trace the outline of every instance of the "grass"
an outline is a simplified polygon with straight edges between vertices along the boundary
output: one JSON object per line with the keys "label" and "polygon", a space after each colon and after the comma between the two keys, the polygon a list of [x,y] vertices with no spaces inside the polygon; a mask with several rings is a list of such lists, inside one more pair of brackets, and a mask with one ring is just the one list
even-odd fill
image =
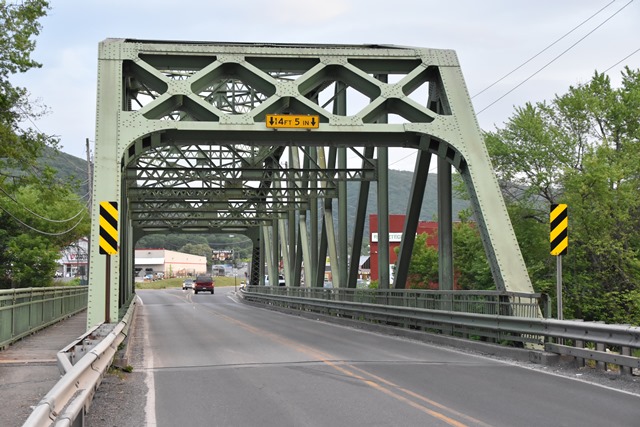
{"label": "grass", "polygon": [[[170,278],[168,279],[164,279],[151,282],[150,281],[140,282],[136,282],[136,289],[159,289],[182,288],[184,278]],[[215,287],[225,287],[238,285],[239,286],[241,282],[240,278],[236,279],[233,277],[215,277]]]}

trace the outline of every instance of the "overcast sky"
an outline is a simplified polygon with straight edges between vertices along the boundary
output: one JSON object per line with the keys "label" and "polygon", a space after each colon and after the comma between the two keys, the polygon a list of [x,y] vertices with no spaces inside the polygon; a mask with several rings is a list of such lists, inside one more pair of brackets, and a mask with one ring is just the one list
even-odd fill
{"label": "overcast sky", "polygon": [[[513,114],[515,105],[552,99],[557,94],[564,94],[570,86],[588,81],[596,71],[607,71],[615,85],[619,83],[621,69],[626,65],[637,70],[640,66],[640,1],[628,0],[392,0],[238,0],[227,2],[212,0],[169,1],[159,0],[49,0],[52,8],[42,22],[43,28],[33,57],[44,66],[15,78],[14,83],[28,88],[34,98],[38,98],[51,109],[51,114],[36,123],[40,131],[61,137],[62,151],[86,159],[85,138],[94,141],[98,43],[107,38],[189,41],[356,44],[387,44],[456,50],[470,94],[475,95],[549,46],[579,25],[583,25],[502,81],[474,98],[473,102],[482,130],[496,130]],[[393,151],[390,160],[392,169],[413,170],[413,158],[405,158],[407,151]],[[481,112],[485,107],[502,97],[498,102]],[[521,83],[512,93],[503,96]],[[603,8],[595,17],[583,23]]]}

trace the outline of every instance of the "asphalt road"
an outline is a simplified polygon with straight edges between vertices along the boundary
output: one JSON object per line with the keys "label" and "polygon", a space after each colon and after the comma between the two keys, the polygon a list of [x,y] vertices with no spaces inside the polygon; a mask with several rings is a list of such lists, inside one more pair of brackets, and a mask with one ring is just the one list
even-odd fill
{"label": "asphalt road", "polygon": [[[89,414],[110,426],[139,424],[142,417],[146,425],[167,426],[455,426],[640,426],[640,396],[487,358],[436,347],[427,344],[288,315],[239,303],[233,295],[233,288],[218,288],[214,295],[178,290],[138,291],[142,303],[138,309],[134,339],[141,350],[128,385],[139,387],[134,396],[125,399],[131,410],[129,421],[116,421],[106,414],[103,406],[112,398],[98,393]],[[109,411],[115,416],[127,418],[128,409],[121,405]],[[115,403],[119,392],[112,392]]]}

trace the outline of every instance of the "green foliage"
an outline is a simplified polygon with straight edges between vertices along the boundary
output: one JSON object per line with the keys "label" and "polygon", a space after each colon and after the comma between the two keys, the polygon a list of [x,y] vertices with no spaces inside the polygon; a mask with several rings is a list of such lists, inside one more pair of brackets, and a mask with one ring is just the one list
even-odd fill
{"label": "green foliage", "polygon": [[13,287],[42,287],[50,285],[53,281],[52,274],[56,266],[56,262],[59,257],[59,252],[57,248],[52,246],[50,242],[45,238],[40,236],[30,236],[26,234],[20,234],[10,240],[8,245],[11,270],[8,278],[12,283]]}
{"label": "green foliage", "polygon": [[205,256],[207,260],[207,271],[211,271],[212,261],[212,250],[207,243],[202,243],[196,244],[188,243],[177,251],[190,254],[201,256]]}
{"label": "green foliage", "polygon": [[612,322],[640,324],[636,315],[640,297],[638,291],[640,283],[640,199],[636,196],[640,183],[640,71],[626,68],[619,88],[612,87],[609,77],[598,73],[585,85],[569,88],[568,92],[547,103],[528,104],[516,111],[504,128],[486,135],[486,141],[509,208],[511,219],[536,291],[555,293],[555,258],[549,255],[549,204],[554,203],[567,203],[569,207],[569,254],[563,257],[563,300],[565,317]]}
{"label": "green foliage", "polygon": [[422,289],[429,288],[429,283],[438,283],[438,253],[436,249],[427,245],[426,242],[428,237],[427,233],[421,233],[416,236],[412,252],[408,273],[408,284],[410,289]]}
{"label": "green foliage", "polygon": [[25,72],[34,67],[41,67],[38,63],[31,59],[30,55],[35,48],[35,41],[31,38],[38,35],[41,28],[38,19],[45,15],[48,5],[48,1],[25,0],[17,4],[0,1],[0,20],[3,30],[0,34],[0,79],[5,81],[11,73]]}
{"label": "green foliage", "polygon": [[[75,286],[79,286],[83,285],[83,284],[83,279],[82,279],[78,277],[63,281],[54,279],[53,284],[53,286],[67,286],[71,287]],[[84,283],[85,286],[87,284],[85,283]]]}
{"label": "green foliage", "polygon": [[197,244],[188,243],[180,248],[179,251],[185,253],[202,256],[206,256],[209,258],[211,257],[212,251],[208,244],[201,244],[203,243]]}
{"label": "green foliage", "polygon": [[0,185],[7,186],[22,180],[35,178],[32,169],[36,167],[36,161],[47,145],[57,146],[57,140],[25,126],[46,112],[43,108],[29,101],[27,89],[12,86],[9,79],[13,74],[25,72],[33,68],[37,68],[41,65],[31,58],[35,45],[34,37],[38,35],[41,28],[38,19],[45,15],[49,2],[36,0],[26,0],[17,4],[0,1],[0,74],[0,172]]}
{"label": "green foliage", "polygon": [[41,65],[30,57],[35,47],[35,37],[39,35],[41,27],[39,21],[47,12],[49,5],[47,1],[37,0],[25,0],[20,2],[0,1],[0,102],[0,269],[0,288],[15,286],[45,286],[51,283],[60,249],[89,232],[89,219],[84,204],[64,185],[58,183],[54,169],[40,159],[51,151],[55,152],[58,144],[57,139],[30,127],[36,120],[47,112],[45,107],[31,101],[27,89],[13,86],[9,80],[14,74],[26,72]]}
{"label": "green foliage", "polygon": [[461,222],[454,224],[453,233],[453,237],[454,243],[453,248],[454,264],[458,288],[465,290],[484,290],[495,289],[495,286],[479,233],[476,227],[463,216],[463,220]]}
{"label": "green foliage", "polygon": [[17,287],[46,286],[50,284],[60,256],[60,249],[90,232],[90,222],[86,208],[76,195],[64,188],[29,185],[19,187],[14,195],[0,195],[0,206],[4,207],[0,215],[0,265],[4,266],[5,273],[0,279],[0,288]]}

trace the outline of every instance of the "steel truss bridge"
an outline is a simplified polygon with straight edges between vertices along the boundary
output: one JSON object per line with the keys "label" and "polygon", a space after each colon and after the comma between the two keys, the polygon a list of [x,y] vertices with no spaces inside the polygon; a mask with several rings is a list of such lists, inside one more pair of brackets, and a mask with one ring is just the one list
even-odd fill
{"label": "steel truss bridge", "polygon": [[[466,186],[498,291],[534,292],[491,165],[454,50],[376,45],[319,45],[152,41],[108,38],[99,45],[96,139],[90,256],[88,326],[117,320],[119,311],[134,293],[134,245],[141,237],[153,233],[231,233],[248,236],[253,242],[250,282],[259,284],[265,273],[276,279],[281,258],[287,284],[298,285],[304,268],[305,286],[322,286],[326,256],[330,258],[334,287],[353,288],[356,284],[370,185],[377,189],[379,226],[379,288],[404,288],[432,157],[437,164],[440,287],[453,288],[452,235],[452,168],[456,168]],[[412,148],[417,153],[394,283],[390,283],[388,173],[390,147]],[[118,202],[118,254],[100,255],[100,202],[104,201]],[[267,115],[317,117],[319,124],[313,128],[267,128]],[[347,205],[347,181],[359,181],[358,205],[352,208]],[[355,222],[354,232],[348,236],[347,223],[350,214]]]}

